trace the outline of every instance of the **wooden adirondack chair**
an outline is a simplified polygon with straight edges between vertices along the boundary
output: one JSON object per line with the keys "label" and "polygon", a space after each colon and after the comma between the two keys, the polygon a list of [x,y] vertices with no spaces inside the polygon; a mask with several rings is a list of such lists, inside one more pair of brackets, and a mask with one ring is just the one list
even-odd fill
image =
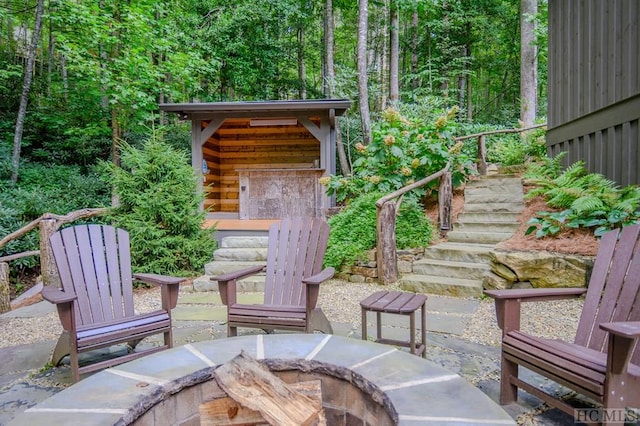
{"label": "wooden adirondack chair", "polygon": [[[640,334],[640,224],[624,228],[620,233],[617,229],[609,232],[602,237],[589,284],[588,289],[567,289],[494,290],[484,292],[495,299],[498,326],[502,329],[501,404],[509,404],[516,400],[518,387],[573,416],[574,407],[525,382],[518,377],[518,366],[523,366],[571,389],[591,399],[606,409],[622,409],[626,407],[640,407],[640,351],[635,343]],[[574,343],[535,337],[520,331],[520,302],[564,299],[581,295],[587,292]]]}
{"label": "wooden adirondack chair", "polygon": [[[334,276],[335,270],[330,267],[321,269],[328,239],[329,227],[325,221],[315,218],[285,219],[269,228],[267,262],[265,266],[260,265],[214,277],[210,280],[217,281],[222,301],[227,307],[228,336],[237,336],[237,327],[259,328],[267,331],[276,329],[301,331],[309,333],[315,330],[329,334],[333,333],[332,327],[320,308],[316,307],[320,284]],[[262,304],[237,304],[236,289],[237,281],[260,272],[266,272],[264,300]]]}
{"label": "wooden adirondack chair", "polygon": [[[64,229],[53,234],[50,239],[53,253],[62,284],[61,290],[51,286],[43,288],[42,297],[55,304],[64,330],[54,350],[51,361],[53,365],[58,365],[66,355],[70,355],[70,363],[74,381],[78,381],[81,374],[116,365],[155,352],[172,347],[171,309],[176,306],[180,282],[185,279],[152,274],[132,274],[131,269],[129,236],[126,231],[109,226],[97,225],[81,225]],[[162,308],[149,313],[139,314],[134,313],[132,284],[133,278],[143,282],[161,286]],[[78,354],[100,348],[111,346],[127,342],[130,350],[128,354],[79,367]],[[160,333],[164,335],[164,345],[140,351],[133,351],[138,342],[146,337]]]}

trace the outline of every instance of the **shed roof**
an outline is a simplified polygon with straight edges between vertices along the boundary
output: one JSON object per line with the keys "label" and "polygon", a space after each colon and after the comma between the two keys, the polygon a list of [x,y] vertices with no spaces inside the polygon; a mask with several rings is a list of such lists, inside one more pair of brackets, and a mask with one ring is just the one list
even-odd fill
{"label": "shed roof", "polygon": [[182,116],[187,117],[197,114],[210,114],[218,116],[224,115],[229,116],[238,114],[243,115],[249,114],[254,116],[267,115],[272,115],[275,113],[303,113],[306,111],[327,111],[333,109],[335,112],[335,116],[341,116],[351,106],[351,101],[342,99],[322,99],[318,100],[291,100],[269,101],[224,102],[198,103],[167,103],[159,105],[160,110],[168,112],[176,112]]}

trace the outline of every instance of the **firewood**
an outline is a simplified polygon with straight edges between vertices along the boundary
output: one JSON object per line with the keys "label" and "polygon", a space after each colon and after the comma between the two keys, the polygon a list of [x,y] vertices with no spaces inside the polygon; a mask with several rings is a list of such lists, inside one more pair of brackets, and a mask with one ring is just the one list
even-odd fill
{"label": "firewood", "polygon": [[317,424],[321,409],[312,399],[301,393],[296,391],[243,351],[242,353],[229,362],[216,369],[215,378],[219,386],[232,398],[242,406],[261,413],[264,418],[269,424],[283,426],[301,426]]}

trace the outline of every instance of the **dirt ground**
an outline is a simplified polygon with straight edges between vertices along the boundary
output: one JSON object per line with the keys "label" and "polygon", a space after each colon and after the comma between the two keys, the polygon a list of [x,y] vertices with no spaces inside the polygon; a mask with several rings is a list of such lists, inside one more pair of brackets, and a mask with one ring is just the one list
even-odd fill
{"label": "dirt ground", "polygon": [[[590,230],[579,229],[564,231],[555,237],[535,238],[535,232],[529,235],[525,235],[528,226],[527,221],[535,216],[537,212],[551,210],[540,196],[531,200],[525,200],[525,208],[519,217],[520,227],[509,240],[499,243],[497,247],[514,250],[541,251],[547,251],[568,254],[577,254],[595,256],[599,243]],[[454,193],[452,207],[452,217],[454,224],[458,215],[464,208],[464,200],[463,189],[456,189]],[[438,206],[433,204],[426,207],[427,214],[434,224],[438,222]],[[528,188],[524,187],[526,193]]]}

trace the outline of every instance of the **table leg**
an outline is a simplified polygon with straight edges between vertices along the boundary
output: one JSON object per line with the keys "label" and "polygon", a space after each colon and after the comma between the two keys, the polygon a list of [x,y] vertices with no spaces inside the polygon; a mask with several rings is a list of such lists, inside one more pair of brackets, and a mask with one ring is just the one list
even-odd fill
{"label": "table leg", "polygon": [[410,322],[410,343],[409,341],[410,352],[415,355],[418,352],[416,352],[415,331],[415,311],[409,314]]}
{"label": "table leg", "polygon": [[362,340],[366,340],[368,339],[367,334],[367,310],[363,307],[362,309],[361,307],[362,317],[361,321],[362,325],[362,331],[361,336]]}
{"label": "table leg", "polygon": [[424,345],[424,350],[422,353],[422,358],[426,358],[427,341],[426,340],[426,301],[424,302],[421,309],[422,318],[421,329],[421,333],[422,345]]}
{"label": "table leg", "polygon": [[378,342],[382,337],[381,332],[382,334],[381,316],[381,312],[376,312],[376,315],[377,323],[376,325],[377,337]]}

